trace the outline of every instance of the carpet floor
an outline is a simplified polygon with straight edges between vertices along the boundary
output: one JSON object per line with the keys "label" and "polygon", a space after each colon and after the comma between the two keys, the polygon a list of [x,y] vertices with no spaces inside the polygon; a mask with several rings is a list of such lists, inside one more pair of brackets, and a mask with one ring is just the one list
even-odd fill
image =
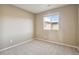
{"label": "carpet floor", "polygon": [[78,53],[76,50],[76,49],[64,46],[59,45],[46,42],[38,40],[34,40],[28,43],[26,43],[22,45],[12,48],[2,52],[0,52],[0,55],[77,55]]}

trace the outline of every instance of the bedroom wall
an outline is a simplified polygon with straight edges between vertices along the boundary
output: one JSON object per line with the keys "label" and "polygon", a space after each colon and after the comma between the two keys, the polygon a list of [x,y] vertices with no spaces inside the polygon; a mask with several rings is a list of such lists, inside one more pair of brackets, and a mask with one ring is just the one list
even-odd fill
{"label": "bedroom wall", "polygon": [[2,48],[1,44],[2,42],[1,43],[2,39],[2,6],[0,4],[0,48]]}
{"label": "bedroom wall", "polygon": [[[52,42],[64,43],[69,45],[76,46],[77,46],[77,5],[69,5],[59,8],[50,10],[40,13],[36,15],[36,24],[35,22],[36,26],[35,31],[36,29],[35,36],[36,38],[40,38],[42,40],[46,40]],[[54,30],[51,31],[43,30],[43,16],[48,14],[55,13],[55,12],[59,12],[60,16],[60,20],[59,25],[60,29],[57,31],[52,31]]]}
{"label": "bedroom wall", "polygon": [[21,42],[29,40],[31,40],[33,36],[34,32],[34,28],[32,27],[34,27],[33,22],[34,18],[34,14],[31,13],[20,9],[16,7],[9,5],[0,5],[2,8],[0,8],[0,13],[1,11],[0,16],[2,19],[1,18],[2,22],[1,21],[2,25],[2,29],[1,27],[2,31],[2,39],[0,39],[1,44],[0,45],[0,49],[5,48],[9,46],[14,45]]}
{"label": "bedroom wall", "polygon": [[78,52],[79,50],[79,4],[78,7],[78,42],[77,40],[78,46]]}

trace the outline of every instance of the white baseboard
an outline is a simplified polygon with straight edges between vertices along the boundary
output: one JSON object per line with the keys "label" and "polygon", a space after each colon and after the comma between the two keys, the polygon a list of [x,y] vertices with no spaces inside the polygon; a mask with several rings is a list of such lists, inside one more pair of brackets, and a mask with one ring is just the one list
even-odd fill
{"label": "white baseboard", "polygon": [[56,44],[66,46],[74,48],[79,49],[77,46],[67,44],[59,42],[56,42],[52,41],[52,42],[48,40],[36,38],[35,39],[44,41]]}
{"label": "white baseboard", "polygon": [[25,43],[27,43],[33,40],[34,39],[30,39],[25,41],[24,41],[20,43],[14,45],[1,49],[0,48],[0,52],[4,51],[8,49],[16,47],[21,45]]}

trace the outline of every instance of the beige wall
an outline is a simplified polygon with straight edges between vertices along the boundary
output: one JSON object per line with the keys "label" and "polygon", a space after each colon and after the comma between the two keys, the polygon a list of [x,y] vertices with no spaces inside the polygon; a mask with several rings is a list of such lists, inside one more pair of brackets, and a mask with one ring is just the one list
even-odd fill
{"label": "beige wall", "polygon": [[77,41],[78,45],[78,52],[79,50],[79,4],[78,7],[78,43]]}
{"label": "beige wall", "polygon": [[28,12],[20,9],[13,6],[7,5],[2,5],[1,7],[3,8],[0,8],[0,16],[2,19],[1,18],[2,22],[2,29],[1,27],[2,31],[2,39],[0,39],[1,44],[0,45],[0,49],[13,45],[24,41],[29,40],[33,37],[33,30],[34,32],[33,28],[34,30],[33,26],[34,14]]}
{"label": "beige wall", "polygon": [[[66,6],[59,8],[47,11],[44,12],[36,15],[36,29],[35,27],[36,32],[35,33],[35,37],[40,38],[44,40],[44,39],[52,42],[55,41],[56,42],[60,42],[71,45],[76,46],[77,44],[77,6],[75,5],[69,5],[67,6]],[[55,12],[59,12],[60,16],[60,20],[59,24],[60,26],[60,30],[58,31],[49,31],[43,30],[43,16],[49,14],[54,13]]]}
{"label": "beige wall", "polygon": [[0,48],[2,48],[1,43],[2,45],[2,6],[0,4]]}

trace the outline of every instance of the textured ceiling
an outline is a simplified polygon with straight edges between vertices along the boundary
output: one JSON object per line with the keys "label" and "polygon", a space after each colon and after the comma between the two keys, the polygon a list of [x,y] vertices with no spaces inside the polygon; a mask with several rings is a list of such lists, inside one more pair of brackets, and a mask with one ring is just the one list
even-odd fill
{"label": "textured ceiling", "polygon": [[36,14],[44,11],[56,8],[61,7],[66,5],[68,4],[14,4],[14,6],[21,8],[28,11]]}

